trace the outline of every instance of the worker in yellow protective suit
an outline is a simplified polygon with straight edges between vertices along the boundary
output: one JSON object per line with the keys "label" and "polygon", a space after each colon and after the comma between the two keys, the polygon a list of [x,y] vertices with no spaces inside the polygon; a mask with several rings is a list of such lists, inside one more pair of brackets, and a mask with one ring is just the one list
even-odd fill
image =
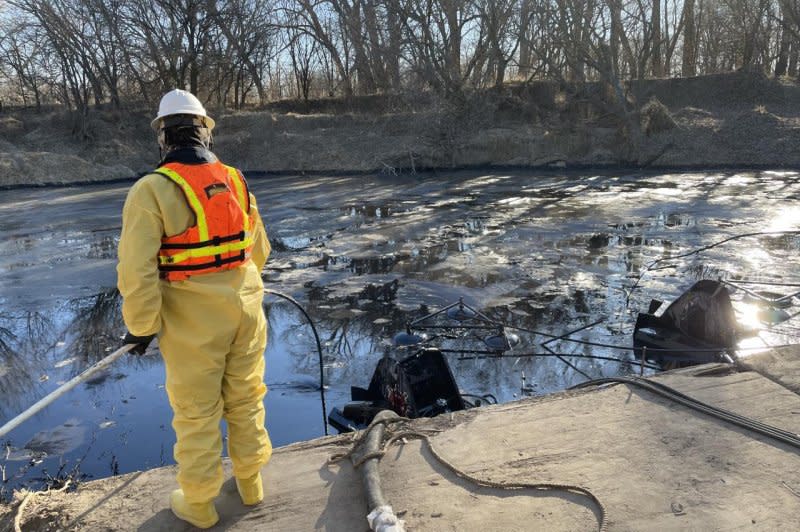
{"label": "worker in yellow protective suit", "polygon": [[166,390],[174,413],[173,424],[177,439],[173,452],[179,467],[177,478],[180,489],[173,491],[170,501],[174,515],[203,529],[213,526],[219,519],[213,503],[223,483],[220,422],[223,416],[228,424],[228,448],[239,493],[245,505],[257,504],[264,498],[260,470],[271,456],[271,445],[264,423],[266,321],[262,306],[263,286],[260,274],[271,249],[254,198],[238,170],[221,164],[210,150],[213,121],[193,94],[175,89],[163,97],[154,123],[163,157],[159,169],[139,179],[130,189],[123,210],[123,224],[119,247],[118,286],[123,298],[123,318],[129,331],[124,342],[137,344],[135,351],[142,353],[156,334],[166,367]]}

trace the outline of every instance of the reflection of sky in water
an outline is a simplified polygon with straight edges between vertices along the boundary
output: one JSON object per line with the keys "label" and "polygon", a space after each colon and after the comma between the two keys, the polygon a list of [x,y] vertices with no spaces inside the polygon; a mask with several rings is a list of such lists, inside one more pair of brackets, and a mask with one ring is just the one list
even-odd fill
{"label": "reflection of sky in water", "polygon": [[797,229],[800,224],[800,207],[792,206],[787,206],[776,210],[766,224],[766,231],[784,231]]}
{"label": "reflection of sky in water", "polygon": [[[367,386],[378,358],[393,353],[389,340],[408,321],[461,298],[494,318],[519,327],[560,334],[603,318],[603,323],[575,334],[574,338],[629,347],[634,317],[654,298],[670,301],[701,277],[794,282],[798,236],[754,237],[657,265],[627,298],[638,274],[655,259],[674,256],[743,232],[797,229],[800,213],[785,200],[798,197],[798,174],[769,172],[651,175],[490,175],[463,171],[450,176],[278,177],[252,180],[274,249],[265,274],[269,286],[299,298],[317,322],[325,348],[328,407],[348,401],[350,385]],[[0,422],[4,422],[117,346],[122,330],[115,284],[115,252],[126,185],[0,192]],[[163,388],[163,368],[158,356],[122,359],[106,373],[81,386],[9,435],[8,487],[75,469],[95,477],[172,463],[171,415]],[[313,338],[297,310],[268,296],[270,332],[267,354],[267,423],[276,446],[323,434],[317,379],[319,372]],[[465,392],[495,395],[504,402],[528,392],[547,393],[582,381],[584,377],[554,357],[463,360],[448,354],[457,383]],[[759,319],[759,309],[734,293],[740,322],[761,329],[751,346],[792,342],[798,332],[793,319],[767,329]],[[635,370],[624,364],[570,358],[581,371],[596,377]],[[557,341],[548,345],[557,353],[627,357],[627,352]],[[517,352],[541,352],[542,337],[522,334]],[[479,349],[479,342],[465,338],[445,340],[441,345],[455,349]],[[35,451],[46,450],[52,455],[36,466],[27,466]]]}

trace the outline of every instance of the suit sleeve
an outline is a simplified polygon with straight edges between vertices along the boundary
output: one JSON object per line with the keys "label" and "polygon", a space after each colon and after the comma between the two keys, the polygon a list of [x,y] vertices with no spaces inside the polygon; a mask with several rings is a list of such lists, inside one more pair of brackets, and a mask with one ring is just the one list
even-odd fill
{"label": "suit sleeve", "polygon": [[254,234],[254,244],[251,258],[260,272],[263,269],[271,251],[271,247],[269,242],[263,222],[260,216],[255,196],[250,192],[250,205],[251,213],[255,221]]}
{"label": "suit sleeve", "polygon": [[123,299],[122,311],[124,322],[131,333],[138,336],[146,336],[159,333],[161,326],[160,310],[162,301],[157,260],[164,228],[163,220],[156,207],[156,201],[150,188],[142,185],[141,180],[130,189],[123,210],[122,230],[118,250],[118,287]]}

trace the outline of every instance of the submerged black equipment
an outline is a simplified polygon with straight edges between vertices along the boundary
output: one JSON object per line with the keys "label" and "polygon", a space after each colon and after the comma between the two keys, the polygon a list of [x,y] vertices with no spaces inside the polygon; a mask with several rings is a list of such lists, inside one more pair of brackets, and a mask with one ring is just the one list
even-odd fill
{"label": "submerged black equipment", "polygon": [[342,432],[365,428],[380,410],[391,410],[402,417],[413,418],[434,416],[442,413],[463,410],[466,406],[444,355],[437,349],[423,349],[399,361],[390,357],[383,357],[377,365],[368,388],[351,387],[352,402],[345,405],[343,409],[333,408],[328,418],[329,423]]}
{"label": "submerged black equipment", "polygon": [[727,362],[735,351],[739,329],[728,290],[722,283],[712,280],[702,280],[697,282],[677,299],[659,316],[654,313],[661,307],[662,301],[652,300],[649,311],[638,315],[634,332],[634,344],[636,356],[664,365],[685,366],[713,362]]}

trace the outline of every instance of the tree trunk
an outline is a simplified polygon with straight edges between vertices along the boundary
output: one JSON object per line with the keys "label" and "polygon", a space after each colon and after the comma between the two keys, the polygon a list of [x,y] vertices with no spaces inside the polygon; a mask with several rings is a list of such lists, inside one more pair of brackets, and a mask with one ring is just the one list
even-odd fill
{"label": "tree trunk", "polygon": [[364,41],[364,35],[361,17],[361,0],[354,0],[351,6],[345,0],[339,3],[339,13],[343,23],[347,29],[346,32],[351,42],[354,53],[354,67],[357,77],[357,85],[359,94],[371,94],[375,93],[375,82],[366,51]]}
{"label": "tree trunk", "polygon": [[615,73],[619,74],[620,68],[620,63],[619,59],[621,42],[621,35],[623,31],[621,19],[621,0],[610,0],[611,20],[610,49],[610,57],[612,66]]}
{"label": "tree trunk", "polygon": [[777,61],[775,67],[775,76],[782,76],[787,73],[789,60],[790,36],[789,32],[784,26],[782,29]]}
{"label": "tree trunk", "polygon": [[389,44],[385,55],[390,83],[393,90],[401,90],[400,62],[402,43],[402,24],[400,19],[401,15],[398,10],[398,6],[396,2],[389,2],[387,6],[387,21],[389,37]]}
{"label": "tree trunk", "polygon": [[353,93],[352,79],[345,65],[337,48],[324,28],[314,8],[308,0],[297,0],[306,14],[314,32],[315,38],[327,49],[339,75],[344,85],[344,97],[351,97]]}
{"label": "tree trunk", "polygon": [[461,45],[462,39],[459,18],[459,0],[442,0],[442,4],[444,9],[450,41],[447,51],[448,75],[452,92],[459,92],[462,84],[461,61]]}
{"label": "tree trunk", "polygon": [[653,0],[651,26],[652,24],[652,73],[654,77],[659,78],[664,76],[663,60],[662,56],[661,47],[662,36],[661,29],[661,0]]}
{"label": "tree trunk", "polygon": [[36,84],[32,83],[35,100],[36,110],[37,113],[41,112],[41,97],[40,90]]}
{"label": "tree trunk", "polygon": [[364,23],[366,27],[366,34],[368,38],[368,47],[370,64],[375,85],[378,90],[386,93],[389,89],[389,82],[387,72],[387,63],[384,52],[384,48],[381,41],[378,29],[378,24],[375,4],[375,0],[365,0],[364,9]]}
{"label": "tree trunk", "polygon": [[684,37],[682,55],[682,77],[690,77],[696,75],[696,50],[697,46],[696,41],[697,34],[696,29],[694,8],[695,4],[695,0],[684,0],[684,8],[683,12],[684,22]]}
{"label": "tree trunk", "polygon": [[531,44],[529,35],[530,31],[530,18],[532,6],[531,7],[532,0],[522,0],[520,18],[520,28],[518,36],[519,46],[519,61],[518,74],[521,78],[528,79],[532,70],[532,55]]}
{"label": "tree trunk", "polygon": [[750,33],[749,28],[743,37],[743,45],[742,58],[740,68],[745,69],[749,68],[752,64],[755,51],[755,36]]}
{"label": "tree trunk", "polygon": [[800,49],[798,46],[798,42],[795,38],[791,45],[791,50],[789,55],[788,72],[789,76],[796,78],[798,75],[798,65],[800,62]]}
{"label": "tree trunk", "polygon": [[189,68],[190,80],[190,92],[196,95],[198,94],[199,82],[199,70],[197,62],[197,58],[196,57],[191,60]]}

